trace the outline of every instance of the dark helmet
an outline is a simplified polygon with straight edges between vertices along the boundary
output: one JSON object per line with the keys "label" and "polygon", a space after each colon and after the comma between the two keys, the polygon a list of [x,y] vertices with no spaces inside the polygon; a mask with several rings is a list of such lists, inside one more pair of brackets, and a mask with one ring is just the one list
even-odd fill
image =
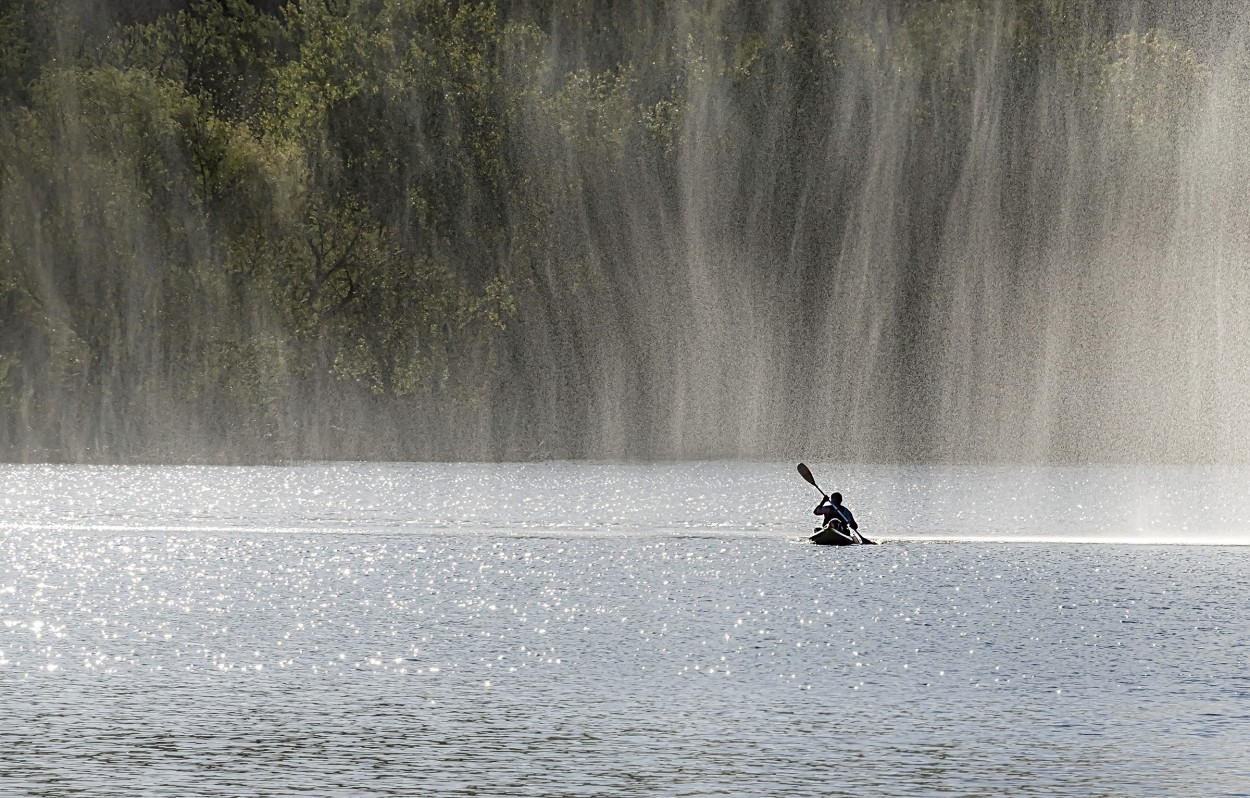
{"label": "dark helmet", "polygon": [[842,500],[842,496],[839,492],[835,492],[830,495],[830,500],[835,504],[841,504]]}

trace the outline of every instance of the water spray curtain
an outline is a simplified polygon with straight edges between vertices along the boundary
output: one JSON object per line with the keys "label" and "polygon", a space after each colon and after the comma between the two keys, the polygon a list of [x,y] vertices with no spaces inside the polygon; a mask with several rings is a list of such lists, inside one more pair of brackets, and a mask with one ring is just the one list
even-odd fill
{"label": "water spray curtain", "polygon": [[812,3],[448,3],[428,1],[97,4],[90,11],[25,0],[0,10],[0,456],[12,460],[265,460],[290,458],[807,457],[869,461],[1246,461],[1250,165],[1241,136],[1248,113],[1245,11],[1234,6],[1064,2]]}

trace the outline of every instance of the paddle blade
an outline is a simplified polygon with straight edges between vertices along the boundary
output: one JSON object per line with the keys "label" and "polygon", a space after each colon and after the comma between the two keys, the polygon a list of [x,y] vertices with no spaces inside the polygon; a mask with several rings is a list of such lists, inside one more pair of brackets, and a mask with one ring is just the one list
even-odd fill
{"label": "paddle blade", "polygon": [[799,463],[797,468],[801,476],[808,482],[815,487],[819,488],[809,468],[803,463]]}

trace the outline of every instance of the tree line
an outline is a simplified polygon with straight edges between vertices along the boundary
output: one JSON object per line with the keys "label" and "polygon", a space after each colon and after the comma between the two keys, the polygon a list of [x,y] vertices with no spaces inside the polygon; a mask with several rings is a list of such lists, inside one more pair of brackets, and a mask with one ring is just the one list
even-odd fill
{"label": "tree line", "polygon": [[[690,359],[723,364],[762,332],[728,321],[740,301],[785,316],[764,332],[784,358],[768,365],[787,390],[811,390],[795,330],[820,326],[818,295],[854,226],[869,159],[844,157],[826,182],[813,183],[813,161],[836,144],[848,153],[869,153],[874,145],[848,115],[847,85],[906,73],[919,82],[906,131],[937,156],[916,156],[928,197],[914,210],[939,215],[959,189],[962,157],[952,156],[977,123],[977,80],[991,46],[1003,47],[992,77],[1009,85],[1021,119],[1043,83],[1061,71],[1082,86],[1108,83],[1132,52],[1131,112],[1148,116],[1160,99],[1182,106],[1204,69],[1193,48],[1159,31],[1166,5],[1130,22],[1099,5],[1066,0],[869,3],[639,2],[448,2],[444,0],[179,0],[75,5],[47,0],[3,0],[0,14],[0,456],[7,460],[158,461],[262,461],[293,458],[482,458],[768,454],[769,447],[706,434],[671,445],[677,405],[667,385]],[[899,294],[906,318],[920,317],[907,303],[932,277],[917,254]],[[912,254],[940,249],[937,233],[917,219],[909,224]],[[890,357],[922,364],[933,353],[903,344]],[[1146,118],[1166,143],[1183,120]],[[760,433],[783,445],[789,430],[775,418]],[[712,371],[705,397],[735,391]],[[603,437],[604,418],[631,433]]]}

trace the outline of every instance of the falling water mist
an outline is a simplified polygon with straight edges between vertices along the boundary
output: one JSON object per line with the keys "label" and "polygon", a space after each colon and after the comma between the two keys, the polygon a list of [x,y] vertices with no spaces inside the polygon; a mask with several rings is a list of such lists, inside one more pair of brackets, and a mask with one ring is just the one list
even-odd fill
{"label": "falling water mist", "polygon": [[[167,366],[184,348],[169,343],[180,312],[150,287],[150,275],[180,256],[211,265],[229,260],[213,208],[175,208],[189,230],[189,254],[151,253],[144,247],[157,222],[137,211],[85,218],[68,234],[40,223],[43,206],[77,198],[76,140],[61,144],[66,168],[53,198],[12,177],[1,185],[10,306],[25,290],[44,314],[72,327],[43,241],[60,234],[135,262],[123,289],[98,291],[114,334],[94,340],[39,338],[9,320],[2,443],[8,459],[459,458],[760,458],[797,456],[868,462],[1247,461],[1250,375],[1250,159],[1242,139],[1250,113],[1250,17],[1233,3],[1178,10],[1165,3],[710,3],[700,8],[640,0],[563,11],[536,3],[498,9],[498,44],[489,49],[500,89],[500,146],[516,179],[496,205],[498,242],[470,233],[444,257],[469,292],[506,284],[512,305],[489,333],[445,335],[445,359],[406,383],[389,373],[363,389],[341,354],[314,354],[296,366],[295,327],[260,303],[222,301],[220,314],[194,320],[192,340],[227,330],[244,340],[257,398],[248,409],[263,425],[234,424],[218,400],[203,402]],[[376,249],[428,246],[421,209],[390,209],[397,232]],[[108,371],[110,389],[53,394],[55,370]],[[423,116],[400,164],[421,164]],[[409,336],[452,327],[400,315]],[[461,222],[483,215],[471,190],[458,203]],[[165,390],[126,393],[137,371]],[[147,195],[121,203],[126,209],[164,201]],[[101,438],[113,442],[114,455],[91,448]],[[81,272],[90,274],[91,252],[79,252]]]}
{"label": "falling water mist", "polygon": [[[1023,4],[939,3],[888,9],[875,3],[828,10],[818,58],[801,72],[774,55],[789,44],[765,34],[757,51],[716,54],[720,19],[701,15],[653,22],[690,50],[675,190],[615,162],[583,167],[577,176],[598,194],[573,209],[564,236],[582,240],[591,260],[619,264],[608,295],[540,325],[526,367],[548,376],[567,365],[549,342],[577,329],[589,375],[573,402],[586,411],[575,433],[587,453],[719,456],[810,454],[834,459],[967,461],[1244,460],[1247,364],[1248,162],[1237,135],[1250,108],[1243,42],[1247,19],[1210,8],[1210,31],[1190,18],[1181,37],[1157,26],[1178,19],[1127,2],[1093,26],[1093,14],[1044,43]],[[779,29],[793,8],[782,7],[769,21]],[[535,141],[535,161],[554,153]]]}

